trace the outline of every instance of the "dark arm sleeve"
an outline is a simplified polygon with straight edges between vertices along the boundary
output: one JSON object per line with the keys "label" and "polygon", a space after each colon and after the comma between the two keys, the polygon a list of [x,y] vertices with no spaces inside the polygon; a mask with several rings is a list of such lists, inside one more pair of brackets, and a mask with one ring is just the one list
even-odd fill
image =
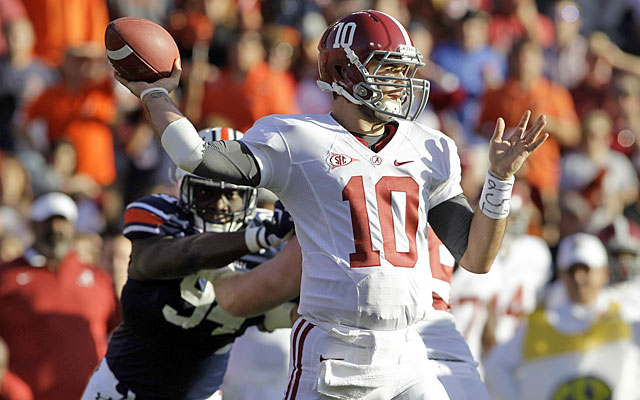
{"label": "dark arm sleeve", "polygon": [[441,203],[429,211],[428,219],[429,224],[433,227],[435,233],[454,257],[459,263],[467,248],[470,228],[472,219],[474,214],[465,196],[461,194]]}
{"label": "dark arm sleeve", "polygon": [[258,162],[245,144],[239,141],[215,141],[206,143],[202,161],[195,170],[194,174],[204,177],[241,185],[252,186],[254,187],[259,185],[261,176]]}

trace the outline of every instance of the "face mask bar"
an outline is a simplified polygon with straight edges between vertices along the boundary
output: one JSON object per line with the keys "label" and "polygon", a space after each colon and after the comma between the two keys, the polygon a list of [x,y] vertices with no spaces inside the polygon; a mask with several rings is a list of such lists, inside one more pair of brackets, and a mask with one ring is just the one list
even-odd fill
{"label": "face mask bar", "polygon": [[[354,86],[353,94],[356,99],[382,117],[414,120],[421,114],[425,107],[428,99],[430,88],[430,82],[423,79],[414,78],[418,68],[425,65],[421,60],[421,55],[415,49],[409,50],[394,52],[388,51],[374,51],[367,58],[364,63],[354,63],[366,80]],[[402,88],[402,93],[398,102],[398,107],[394,110],[383,103],[384,94],[382,89],[386,87],[397,88]],[[402,76],[378,75],[381,68],[388,64],[400,64],[407,67]],[[370,75],[366,67],[373,62],[378,62],[374,70]],[[418,106],[414,107],[417,92],[419,95]]]}
{"label": "face mask bar", "polygon": [[[257,190],[253,188],[222,182],[218,182],[189,175],[184,177],[181,186],[181,199],[184,206],[192,216],[194,224],[197,230],[201,231],[222,232],[234,232],[247,226],[253,217],[257,201]],[[239,211],[233,212],[218,211],[208,207],[197,204],[195,193],[201,186],[216,189],[222,191],[237,191],[242,195],[243,206]]]}

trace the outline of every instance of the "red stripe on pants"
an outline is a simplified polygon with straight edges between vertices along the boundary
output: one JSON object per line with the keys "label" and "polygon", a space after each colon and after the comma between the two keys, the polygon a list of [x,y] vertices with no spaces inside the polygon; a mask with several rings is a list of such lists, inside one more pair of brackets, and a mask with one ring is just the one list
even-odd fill
{"label": "red stripe on pants", "polygon": [[[293,367],[289,383],[285,397],[286,400],[292,400],[296,398],[296,396],[302,372],[302,367],[301,369],[304,341],[311,330],[315,325],[303,320],[296,329],[294,336],[292,355],[295,361]],[[301,326],[307,324],[302,330]],[[299,341],[298,339],[298,335],[300,335]]]}

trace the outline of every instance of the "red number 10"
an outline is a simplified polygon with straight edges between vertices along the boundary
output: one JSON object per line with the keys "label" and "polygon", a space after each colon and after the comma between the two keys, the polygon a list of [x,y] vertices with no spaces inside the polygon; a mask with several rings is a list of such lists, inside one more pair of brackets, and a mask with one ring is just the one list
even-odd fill
{"label": "red number 10", "polygon": [[[391,177],[387,176],[380,179],[375,187],[378,213],[385,255],[386,259],[394,266],[410,268],[414,267],[417,261],[416,237],[418,225],[419,193],[419,186],[412,177]],[[363,181],[362,176],[353,176],[342,191],[343,201],[348,201],[350,207],[355,247],[355,252],[350,254],[350,268],[381,266],[379,250],[373,249]],[[405,232],[409,242],[409,252],[398,252],[396,248],[396,242],[392,206],[392,192],[402,192],[406,194]]]}

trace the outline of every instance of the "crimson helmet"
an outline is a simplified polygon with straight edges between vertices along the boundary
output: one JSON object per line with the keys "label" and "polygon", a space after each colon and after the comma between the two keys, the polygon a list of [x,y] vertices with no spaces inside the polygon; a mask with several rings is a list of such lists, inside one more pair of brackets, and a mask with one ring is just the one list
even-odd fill
{"label": "crimson helmet", "polygon": [[[427,80],[414,78],[417,68],[425,65],[421,54],[415,47],[406,29],[394,17],[378,11],[368,10],[349,14],[335,22],[325,31],[318,46],[319,52],[318,60],[320,79],[317,83],[320,90],[333,92],[344,97],[354,104],[364,105],[374,111],[376,116],[382,120],[389,120],[393,118],[416,120],[426,105],[430,86]],[[389,64],[405,66],[402,76],[390,75],[377,75],[381,68]],[[401,88],[401,93],[396,100],[383,96],[383,88]]]}
{"label": "crimson helmet", "polygon": [[[197,176],[176,167],[175,174],[175,181],[180,187],[180,203],[188,212],[195,229],[200,232],[208,231],[215,232],[233,232],[246,227],[253,220],[257,204],[257,189],[253,187],[238,185],[222,181],[218,181]],[[198,134],[206,142],[224,140],[237,140],[243,138],[243,133],[228,127],[218,127],[200,130]],[[226,210],[220,210],[212,199],[219,199],[223,194],[228,195],[235,191],[234,197],[239,196],[238,203],[243,203],[235,209],[230,207]]]}

